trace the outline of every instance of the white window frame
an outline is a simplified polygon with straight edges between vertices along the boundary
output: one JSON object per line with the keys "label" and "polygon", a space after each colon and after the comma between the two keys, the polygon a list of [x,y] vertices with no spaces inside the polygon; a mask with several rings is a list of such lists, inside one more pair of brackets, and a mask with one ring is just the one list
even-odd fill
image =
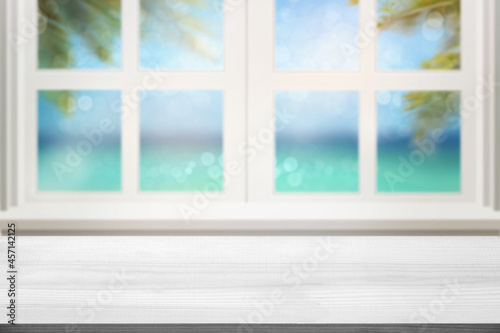
{"label": "white window frame", "polygon": [[[500,230],[499,148],[497,134],[500,122],[495,113],[494,97],[479,101],[476,108],[466,120],[462,120],[462,192],[455,194],[376,194],[376,90],[461,90],[463,100],[474,96],[480,78],[492,78],[483,82],[490,89],[494,88],[492,76],[495,66],[495,33],[495,0],[462,0],[462,47],[462,68],[457,71],[420,71],[380,72],[376,70],[376,40],[372,34],[377,0],[360,0],[360,30],[368,35],[371,43],[360,49],[360,70],[356,72],[277,72],[273,70],[274,54],[274,0],[225,1],[225,66],[223,71],[196,72],[188,71],[162,71],[159,75],[166,79],[154,90],[215,89],[224,91],[224,166],[227,172],[229,163],[237,164],[240,171],[226,175],[224,192],[219,195],[196,193],[139,193],[139,149],[138,104],[127,105],[131,112],[122,121],[122,191],[118,193],[37,193],[36,188],[36,112],[36,89],[98,89],[121,90],[130,97],[149,74],[138,69],[139,39],[139,0],[122,0],[122,22],[138,22],[122,25],[123,69],[107,71],[77,70],[37,70],[37,37],[28,36],[36,17],[36,0],[0,1],[0,21],[7,35],[2,41],[2,49],[7,51],[1,62],[2,75],[2,135],[0,219],[22,221],[22,228],[33,230],[93,230],[246,231],[407,230]],[[274,194],[274,140],[252,160],[248,160],[241,152],[241,143],[274,125],[274,90],[351,90],[360,92],[360,191],[355,194]],[[24,36],[25,42],[13,48],[12,36]]]}

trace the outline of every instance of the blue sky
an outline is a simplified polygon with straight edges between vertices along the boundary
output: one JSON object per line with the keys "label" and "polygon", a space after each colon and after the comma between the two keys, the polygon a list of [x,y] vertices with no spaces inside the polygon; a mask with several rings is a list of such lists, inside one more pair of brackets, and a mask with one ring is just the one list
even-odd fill
{"label": "blue sky", "polygon": [[[381,32],[377,40],[377,68],[380,70],[414,70],[421,69],[421,63],[432,58],[436,53],[440,52],[442,46],[449,36],[444,17],[439,12],[434,12],[426,18],[417,23],[416,29],[407,33],[403,33],[392,30],[386,30]],[[378,0],[379,7],[393,0]]]}
{"label": "blue sky", "polygon": [[[378,138],[387,138],[392,140],[396,140],[400,138],[405,139],[412,137],[414,133],[411,126],[412,118],[409,113],[403,112],[404,108],[404,99],[403,97],[408,91],[379,91],[377,94],[377,108]],[[449,127],[443,129],[449,134],[457,135],[461,132],[459,128],[453,128]]]}
{"label": "blue sky", "polygon": [[121,129],[121,113],[114,110],[119,109],[121,98],[121,91],[73,91],[74,105],[73,113],[70,115],[64,115],[56,104],[44,98],[43,94],[39,93],[38,104],[39,102],[38,121],[39,137],[45,139],[54,139],[60,142],[79,140],[86,139],[82,132],[100,128],[100,122],[104,119],[110,119],[115,127],[114,132],[105,136],[106,141],[114,141],[119,140]]}
{"label": "blue sky", "polygon": [[[347,0],[275,0],[275,13],[276,69],[281,70],[356,70],[359,66],[358,55],[347,54],[341,49],[346,46],[358,46],[356,35],[359,31],[359,6],[347,6]],[[222,0],[214,0],[203,10],[197,10],[185,4],[179,9],[187,14],[206,19],[215,35],[211,37],[202,38],[206,47],[217,55],[217,59],[212,60],[202,56],[180,44],[176,25],[169,23],[168,17],[159,17],[142,22],[141,30],[148,32],[150,38],[141,40],[140,49],[140,67],[145,68],[223,70],[223,37],[224,23],[223,14],[220,8]],[[392,31],[383,31],[377,39],[377,66],[379,70],[408,70],[419,69],[422,61],[432,58],[439,50],[449,34],[446,27],[446,21],[438,14],[430,19],[422,21],[413,33],[403,34]],[[112,47],[114,64],[110,66],[101,62],[82,41],[80,37],[74,35],[70,38],[73,45],[73,55],[76,61],[75,69],[100,69],[121,68],[121,39],[117,39]],[[388,0],[378,0],[379,7]],[[165,36],[169,36],[169,42],[165,43]]]}
{"label": "blue sky", "polygon": [[[347,6],[348,0],[317,0],[313,1],[297,0],[275,0],[275,37],[276,45],[275,62],[277,70],[356,70],[359,66],[359,57],[343,50],[346,46],[351,47],[358,47],[357,36],[359,32],[359,6]],[[426,20],[421,21],[413,32],[403,34],[390,30],[381,32],[377,40],[377,69],[382,70],[418,70],[423,61],[430,59],[440,50],[444,42],[449,35],[444,18],[435,12],[435,15]],[[379,0],[378,3],[381,7],[387,0]]]}
{"label": "blue sky", "polygon": [[277,136],[283,139],[288,138],[298,139],[303,138],[349,138],[357,137],[358,133],[358,111],[359,98],[357,92],[345,91],[277,91],[275,95],[276,101],[276,111],[286,113],[293,115],[288,124],[279,124],[283,130],[277,132]]}
{"label": "blue sky", "polygon": [[167,137],[174,137],[181,141],[183,138],[190,139],[200,137],[207,137],[218,138],[222,137],[223,129],[223,95],[222,91],[208,90],[203,91],[142,91],[141,114],[141,138],[146,140],[159,141]]}
{"label": "blue sky", "polygon": [[347,0],[318,0],[314,1],[294,0],[275,0],[275,18],[276,22],[275,31],[276,53],[275,62],[277,70],[354,70],[358,69],[359,60],[357,55],[351,58],[346,56],[341,47],[342,43],[357,47],[359,43],[355,39],[359,24],[359,10],[357,6],[347,6]]}
{"label": "blue sky", "polygon": [[377,69],[382,70],[416,70],[421,69],[421,63],[426,60],[432,59],[436,53],[438,53],[442,44],[442,38],[434,41],[428,39],[420,32],[413,35],[402,35],[396,32],[390,31],[384,31],[379,36],[377,43]]}
{"label": "blue sky", "polygon": [[[202,10],[186,3],[178,2],[179,6],[174,2],[172,6],[180,16],[180,22],[183,15],[190,16],[197,19],[202,19],[204,23],[212,35],[204,35],[191,29],[188,29],[192,34],[198,37],[202,44],[203,49],[208,51],[216,58],[212,59],[202,55],[184,45],[177,22],[173,22],[171,16],[161,15],[141,21],[141,32],[140,57],[140,68],[154,68],[184,70],[222,70],[224,57],[223,41],[224,31],[224,15],[222,9],[222,0],[211,0]],[[141,0],[144,1],[158,1],[156,0]],[[147,38],[143,37],[147,34]]]}
{"label": "blue sky", "polygon": [[[112,52],[112,63],[109,64],[102,61],[96,56],[94,51],[80,35],[72,33],[69,38],[69,42],[71,43],[70,51],[70,55],[73,59],[75,63],[71,68],[74,69],[121,69],[122,65],[122,42],[121,38],[116,38],[111,46]],[[63,64],[57,65],[58,59],[53,59],[56,63],[52,68],[66,68],[66,59],[62,59]]]}
{"label": "blue sky", "polygon": [[[340,43],[355,41],[354,35],[358,30],[358,6],[347,6],[347,0],[276,0],[276,26],[277,68],[294,70],[315,69],[356,69],[358,58],[349,60],[340,51]],[[175,98],[164,92],[155,92],[148,95],[141,107],[156,115],[150,118],[163,117],[164,130],[183,132],[191,126],[199,126],[202,133],[220,134],[222,130],[222,95],[216,92],[191,92],[179,93]],[[287,92],[278,92],[276,96],[277,100],[277,108],[293,108],[302,107],[309,111],[315,110],[317,116],[307,116],[298,124],[291,125],[291,130],[302,134],[312,128],[319,135],[325,135],[332,131],[336,133],[357,131],[357,116],[351,116],[357,108],[357,99],[354,95],[341,92],[335,93],[309,93],[309,97],[302,101],[294,100],[299,94],[290,99]],[[417,69],[421,62],[430,58],[438,51],[446,32],[435,19],[431,25],[423,21],[415,34],[404,35],[390,31],[383,31],[378,39],[378,69]],[[222,57],[215,63],[201,57],[175,43],[161,49],[154,43],[155,37],[150,42],[141,44],[141,51],[144,57],[141,61],[142,66],[160,67],[181,66],[176,69],[196,68],[211,69],[222,68]],[[99,112],[76,112],[70,120],[61,114],[55,105],[42,99],[40,101],[40,128],[45,129],[51,136],[71,121],[71,128],[78,128],[95,122],[94,116],[100,116]],[[399,129],[407,125],[409,120],[403,117],[400,94],[391,94],[390,111],[387,106],[380,108],[388,111],[379,112],[379,130],[384,131]],[[80,43],[78,37],[73,36],[72,41],[79,46],[74,49],[78,68],[88,68],[101,69],[109,67],[92,54]],[[194,112],[193,118],[201,120],[198,124],[192,124],[187,118],[170,127],[170,117],[164,106],[176,103],[186,109],[186,114]],[[212,22],[218,33],[223,36],[223,17],[215,4],[207,12],[196,13]],[[194,103],[188,100],[194,96],[206,96],[198,98],[210,99],[211,103],[204,111],[196,107]],[[92,99],[106,99],[110,96],[118,96],[114,93],[86,91],[76,93],[88,95]],[[117,40],[113,48],[117,67],[121,66],[121,40]],[[158,127],[158,123],[144,119],[143,126],[151,130]],[[221,38],[214,38],[214,45],[222,51],[223,42]],[[340,100],[344,102],[342,112],[338,113],[339,109],[335,110]],[[283,57],[283,47],[289,53]],[[66,132],[65,135],[78,135],[74,133]],[[188,6],[187,13],[194,11]],[[155,134],[161,134],[159,128]]]}
{"label": "blue sky", "polygon": [[113,50],[112,55],[113,63],[111,64],[106,63],[100,60],[91,49],[87,47],[85,43],[81,37],[73,35],[71,39],[72,45],[72,52],[75,62],[74,69],[121,69],[122,65],[122,55],[121,57],[122,48],[121,39],[116,39],[112,47]]}
{"label": "blue sky", "polygon": [[[194,17],[204,19],[214,36],[204,36],[195,32],[202,42],[204,49],[209,50],[214,54],[215,60],[200,55],[191,49],[182,45],[179,36],[177,25],[167,16],[150,18],[146,21],[142,21],[142,26],[136,28],[148,33],[148,38],[141,38],[140,49],[140,68],[155,68],[185,70],[222,70],[224,58],[223,49],[224,21],[222,9],[222,0],[210,0],[208,5],[202,10],[198,10],[194,7],[182,2],[176,2],[172,6],[178,13],[181,11]],[[122,69],[122,38],[117,38],[112,46],[112,55],[113,63],[109,64],[102,62],[80,36],[74,34],[69,38],[72,44],[71,54],[75,61],[73,69]],[[149,1],[159,1],[157,0],[145,0]]]}

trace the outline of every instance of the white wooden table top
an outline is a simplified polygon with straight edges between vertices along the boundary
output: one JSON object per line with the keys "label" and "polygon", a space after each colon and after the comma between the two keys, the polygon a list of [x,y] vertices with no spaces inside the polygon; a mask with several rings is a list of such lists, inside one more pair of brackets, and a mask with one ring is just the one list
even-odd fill
{"label": "white wooden table top", "polygon": [[[36,237],[20,236],[18,240],[18,322],[26,323],[283,323],[500,323],[500,237],[318,237],[208,236],[136,237]],[[6,237],[0,237],[0,258],[6,258]],[[7,281],[1,278],[0,287],[5,290]],[[2,304],[6,304],[6,293],[2,292]]]}

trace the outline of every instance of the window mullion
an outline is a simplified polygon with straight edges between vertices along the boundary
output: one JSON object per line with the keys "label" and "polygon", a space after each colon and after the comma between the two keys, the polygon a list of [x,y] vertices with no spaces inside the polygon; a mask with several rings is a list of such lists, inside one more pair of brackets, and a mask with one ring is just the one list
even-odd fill
{"label": "window mullion", "polygon": [[139,176],[139,136],[140,90],[143,89],[139,80],[134,78],[139,78],[138,67],[139,41],[139,18],[140,13],[139,0],[132,1],[122,1],[122,48],[123,70],[125,77],[129,79],[123,83],[125,86],[122,91],[122,192],[126,197],[135,196],[138,192]]}
{"label": "window mullion", "polygon": [[360,62],[361,76],[359,82],[360,99],[359,130],[359,158],[360,192],[364,199],[373,199],[376,192],[377,162],[377,137],[376,92],[375,82],[376,70],[376,0],[368,0],[364,1],[360,1],[360,31],[359,38]]}

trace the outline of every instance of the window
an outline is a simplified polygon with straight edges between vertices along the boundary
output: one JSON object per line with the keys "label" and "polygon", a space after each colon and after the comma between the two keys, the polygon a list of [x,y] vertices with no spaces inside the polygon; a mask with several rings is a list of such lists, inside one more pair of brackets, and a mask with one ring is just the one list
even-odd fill
{"label": "window", "polygon": [[[210,0],[190,1],[168,0],[21,0],[4,4],[6,48],[4,94],[2,176],[2,218],[18,219],[35,228],[37,220],[76,221],[70,228],[87,225],[102,228],[96,221],[122,221],[117,226],[136,228],[131,221],[148,220],[148,227],[174,229],[380,229],[486,229],[496,227],[495,158],[493,90],[494,18],[492,1],[459,0],[426,2],[378,0]],[[461,224],[455,220],[479,220],[478,224]]]}
{"label": "window", "polygon": [[242,180],[223,185],[223,167],[232,158],[244,167],[244,157],[223,153],[244,139],[244,79],[244,48],[240,46],[244,22],[238,13],[224,19],[222,2],[209,0],[193,2],[154,0],[126,1],[114,0],[56,1],[23,1],[20,7],[29,18],[40,12],[38,43],[26,43],[26,96],[38,95],[38,104],[32,104],[32,98],[25,100],[26,116],[37,121],[28,121],[26,128],[26,194],[30,201],[44,203],[83,199],[92,202],[178,202],[190,199],[195,191],[216,192],[218,201],[243,200]]}

